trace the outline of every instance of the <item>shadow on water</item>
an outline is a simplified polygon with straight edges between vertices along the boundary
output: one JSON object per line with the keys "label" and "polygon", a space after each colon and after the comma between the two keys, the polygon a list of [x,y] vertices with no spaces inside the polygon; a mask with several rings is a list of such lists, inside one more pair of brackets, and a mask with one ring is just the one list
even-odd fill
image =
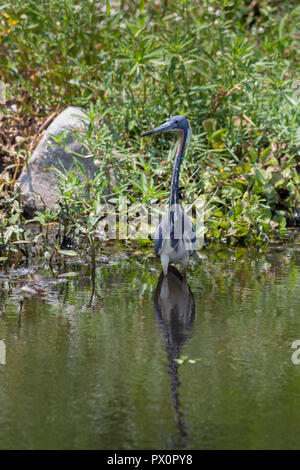
{"label": "shadow on water", "polygon": [[176,426],[180,443],[176,443],[176,446],[185,447],[185,441],[187,437],[187,427],[184,421],[184,416],[180,408],[179,391],[180,382],[178,376],[178,369],[179,365],[176,360],[180,357],[181,348],[190,336],[195,317],[195,304],[193,294],[187,282],[179,271],[173,266],[169,266],[167,278],[161,273],[157,283],[154,300],[154,307],[156,318],[164,340],[168,357],[168,363],[167,370],[170,380],[170,387],[172,404]]}

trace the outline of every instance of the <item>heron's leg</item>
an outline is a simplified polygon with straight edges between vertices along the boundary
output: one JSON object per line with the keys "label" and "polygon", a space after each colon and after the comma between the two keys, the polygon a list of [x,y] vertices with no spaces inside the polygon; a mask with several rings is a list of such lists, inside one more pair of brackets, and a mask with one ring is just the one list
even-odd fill
{"label": "heron's leg", "polygon": [[161,257],[161,261],[164,274],[164,276],[167,276],[168,272],[169,258],[170,257],[164,254],[162,254]]}
{"label": "heron's leg", "polygon": [[189,255],[185,257],[182,262],[183,266],[183,270],[184,272],[183,275],[185,283],[186,281],[186,272],[189,260]]}
{"label": "heron's leg", "polygon": [[169,258],[166,254],[162,254],[161,257],[161,261],[164,275],[161,292],[161,297],[163,298],[167,298],[169,295],[168,280],[168,276],[167,278],[168,272]]}
{"label": "heron's leg", "polygon": [[161,288],[160,294],[162,299],[165,299],[169,297],[169,293],[168,280],[167,276],[164,276],[163,279],[162,283]]}

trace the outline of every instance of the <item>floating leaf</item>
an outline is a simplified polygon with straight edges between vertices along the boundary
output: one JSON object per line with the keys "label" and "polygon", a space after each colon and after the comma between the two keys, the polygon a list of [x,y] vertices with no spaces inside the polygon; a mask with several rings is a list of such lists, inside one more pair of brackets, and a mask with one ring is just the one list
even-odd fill
{"label": "floating leaf", "polygon": [[176,362],[180,365],[185,361],[181,359],[175,359]]}
{"label": "floating leaf", "polygon": [[21,290],[22,292],[34,295],[34,294],[38,294],[38,291],[35,289],[34,289],[27,285],[23,286],[22,285]]}
{"label": "floating leaf", "polygon": [[70,256],[75,257],[73,256],[78,256],[78,253],[72,250],[58,250],[58,253],[66,256]]}

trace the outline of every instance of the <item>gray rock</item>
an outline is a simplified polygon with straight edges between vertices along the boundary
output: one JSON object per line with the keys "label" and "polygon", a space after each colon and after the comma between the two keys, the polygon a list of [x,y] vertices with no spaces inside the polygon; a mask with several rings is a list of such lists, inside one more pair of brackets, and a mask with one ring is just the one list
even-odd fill
{"label": "gray rock", "polygon": [[[45,134],[40,141],[33,153],[28,166],[24,167],[19,180],[20,189],[25,211],[28,215],[32,215],[36,210],[43,210],[45,205],[48,208],[54,208],[58,198],[58,192],[57,183],[58,175],[52,168],[54,167],[62,171],[67,171],[74,166],[74,155],[86,155],[87,152],[83,145],[76,139],[72,131],[79,128],[85,130],[88,124],[88,118],[81,108],[74,107],[68,107],[55,119],[47,129]],[[78,158],[89,178],[93,179],[97,169],[93,157],[87,158]],[[50,134],[57,136],[63,131],[67,131],[67,137],[65,142],[67,149],[57,143],[53,146],[54,141]]]}

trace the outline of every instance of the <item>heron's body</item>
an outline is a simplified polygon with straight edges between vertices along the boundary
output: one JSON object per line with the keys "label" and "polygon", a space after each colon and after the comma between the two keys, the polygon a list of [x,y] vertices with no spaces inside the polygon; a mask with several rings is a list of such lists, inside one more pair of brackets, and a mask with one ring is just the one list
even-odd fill
{"label": "heron's body", "polygon": [[[164,273],[166,276],[169,263],[173,263],[180,262],[183,266],[184,270],[186,270],[192,250],[189,249],[189,245],[195,242],[194,228],[190,219],[184,212],[179,203],[174,210],[169,208],[168,213],[163,216],[162,220],[157,228],[155,235],[155,251],[157,256],[160,257]],[[172,232],[172,219],[174,216],[174,235]]]}
{"label": "heron's body", "polygon": [[[195,317],[195,303],[193,294],[185,279],[174,266],[170,266],[166,277],[162,272],[156,287],[154,298],[154,309],[158,325],[161,330],[166,346],[169,361],[167,367],[168,374],[170,378],[170,388],[175,421],[179,432],[182,436],[186,435],[184,420],[184,416],[181,410],[179,397],[180,383],[178,375],[178,369],[179,365],[177,361],[181,354],[181,349],[187,340],[194,323]],[[166,293],[166,285],[168,286]]]}
{"label": "heron's body", "polygon": [[169,205],[168,212],[163,217],[155,233],[155,251],[157,256],[161,259],[164,275],[167,275],[169,263],[178,262],[183,263],[184,272],[188,264],[189,258],[196,240],[194,227],[190,219],[184,212],[179,203],[179,179],[180,167],[187,140],[190,138],[191,130],[189,123],[184,116],[175,116],[164,124],[152,130],[142,134],[142,137],[148,135],[159,132],[177,131],[179,134],[179,144],[175,156],[173,167]]}

